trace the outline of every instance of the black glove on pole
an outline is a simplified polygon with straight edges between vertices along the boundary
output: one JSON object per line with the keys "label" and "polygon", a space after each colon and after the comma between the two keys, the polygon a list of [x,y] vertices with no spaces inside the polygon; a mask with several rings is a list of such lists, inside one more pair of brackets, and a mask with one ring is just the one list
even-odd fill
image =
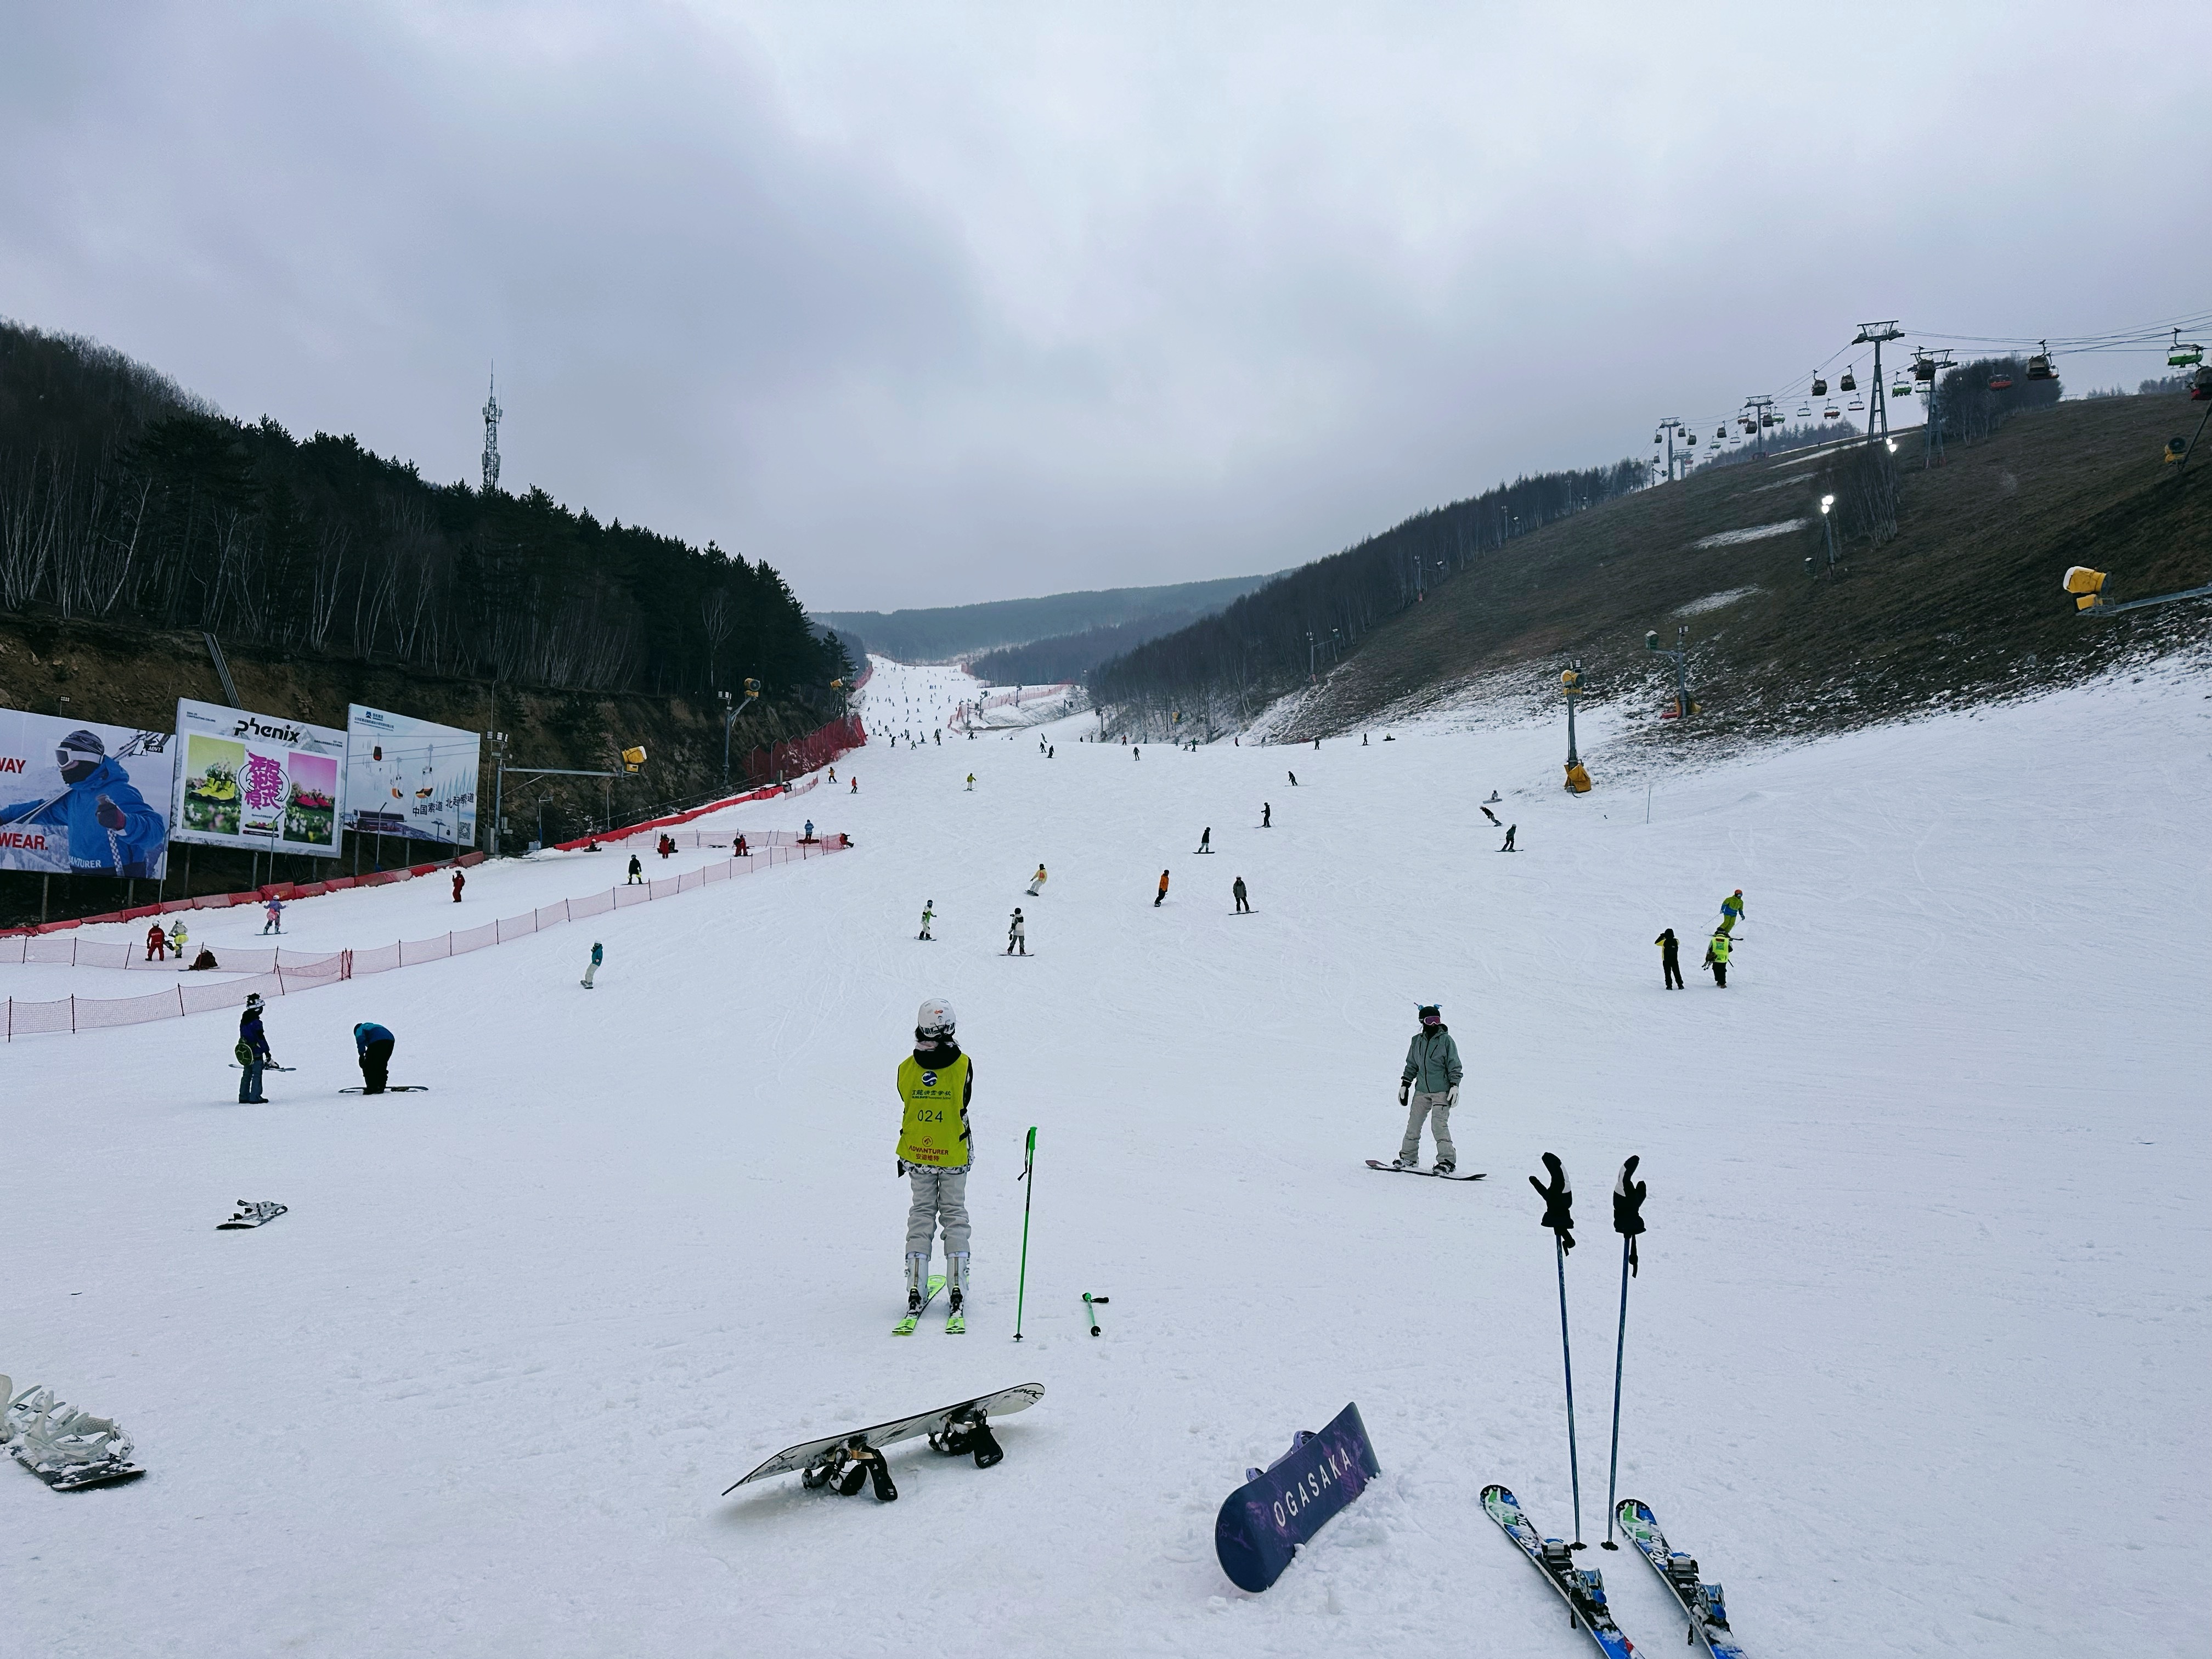
{"label": "black glove on pole", "polygon": [[1638,1271],[1637,1237],[1645,1231],[1640,1212],[1647,1185],[1632,1178],[1641,1158],[1632,1154],[1623,1164],[1613,1194],[1613,1225],[1624,1240],[1619,1333],[1617,1336],[1616,1371],[1607,1501],[1607,1536],[1602,1547],[1609,1550],[1618,1547],[1612,1539],[1614,1520],[1626,1306],[1629,1279]]}
{"label": "black glove on pole", "polygon": [[1578,1454],[1577,1446],[1571,1382],[1571,1367],[1564,1272],[1565,1253],[1573,1247],[1571,1209],[1572,1194],[1562,1163],[1556,1154],[1547,1152],[1541,1156],[1550,1178],[1548,1185],[1530,1176],[1530,1184],[1546,1201],[1542,1224],[1554,1232],[1559,1279],[1565,1398],[1570,1447],[1571,1472],[1576,1520],[1576,1540],[1571,1548],[1582,1549]]}

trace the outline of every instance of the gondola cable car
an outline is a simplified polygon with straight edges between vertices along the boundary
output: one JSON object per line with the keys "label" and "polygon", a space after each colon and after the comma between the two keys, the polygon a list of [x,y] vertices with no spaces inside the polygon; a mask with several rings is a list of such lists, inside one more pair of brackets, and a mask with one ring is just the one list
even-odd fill
{"label": "gondola cable car", "polygon": [[2040,349],[2028,357],[2026,368],[2026,377],[2031,380],[2055,380],[2057,376],[2048,351],[2047,342],[2039,340],[2039,344]]}

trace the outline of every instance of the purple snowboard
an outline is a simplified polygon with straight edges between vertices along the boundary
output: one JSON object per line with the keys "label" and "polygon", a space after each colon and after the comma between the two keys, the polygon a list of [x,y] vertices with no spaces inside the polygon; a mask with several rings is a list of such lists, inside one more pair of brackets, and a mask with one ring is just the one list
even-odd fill
{"label": "purple snowboard", "polygon": [[1267,1590],[1289,1565],[1298,1545],[1310,1542],[1322,1526],[1353,1499],[1380,1471],[1355,1403],[1348,1405],[1322,1431],[1302,1437],[1283,1458],[1230,1495],[1217,1516],[1216,1552],[1226,1575],[1242,1589],[1254,1592]]}

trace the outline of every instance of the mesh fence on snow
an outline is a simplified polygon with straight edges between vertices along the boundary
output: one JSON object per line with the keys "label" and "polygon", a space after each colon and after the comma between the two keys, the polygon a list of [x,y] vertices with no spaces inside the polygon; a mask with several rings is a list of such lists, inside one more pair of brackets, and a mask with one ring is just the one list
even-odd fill
{"label": "mesh fence on snow", "polygon": [[[193,981],[143,995],[122,998],[69,997],[49,1000],[7,1000],[0,1012],[6,1042],[22,1036],[100,1030],[239,1006],[249,992],[274,998],[344,980],[459,955],[533,934],[545,928],[685,893],[771,867],[843,850],[836,837],[808,842],[790,832],[769,831],[748,839],[748,855],[540,908],[531,912],[423,939],[319,955],[267,948],[228,948],[216,953],[219,969],[248,975],[216,981]],[[0,963],[112,967],[140,965],[110,954],[131,951],[131,944],[31,934],[0,939]]]}

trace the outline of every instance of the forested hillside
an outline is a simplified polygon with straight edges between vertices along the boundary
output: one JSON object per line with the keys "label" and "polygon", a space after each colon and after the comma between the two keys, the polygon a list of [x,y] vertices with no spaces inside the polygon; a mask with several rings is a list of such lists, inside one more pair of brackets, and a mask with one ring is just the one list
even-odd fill
{"label": "forested hillside", "polygon": [[817,638],[782,577],[767,565],[564,507],[535,487],[519,495],[424,481],[413,465],[368,452],[352,437],[319,433],[302,442],[268,417],[252,423],[229,418],[160,374],[94,343],[0,322],[0,611],[209,629],[227,640],[411,665],[438,672],[565,690],[707,695],[753,676],[783,700],[829,711],[837,700],[829,684],[849,670],[836,642]]}
{"label": "forested hillside", "polygon": [[814,620],[864,641],[868,649],[905,662],[945,662],[981,652],[1151,618],[1207,613],[1255,589],[1269,578],[1249,575],[1155,586],[1073,592],[1030,599],[885,612],[861,611],[817,612]]}
{"label": "forested hillside", "polygon": [[1376,627],[1478,565],[1504,558],[1517,538],[1639,489],[1650,477],[1644,462],[1625,459],[1608,466],[1529,476],[1412,518],[1355,546],[1278,576],[1219,612],[1103,663],[1089,678],[1095,700],[1113,708],[1116,729],[1158,736],[1184,714],[1205,730],[1237,725],[1306,679],[1310,669],[1331,665]]}

